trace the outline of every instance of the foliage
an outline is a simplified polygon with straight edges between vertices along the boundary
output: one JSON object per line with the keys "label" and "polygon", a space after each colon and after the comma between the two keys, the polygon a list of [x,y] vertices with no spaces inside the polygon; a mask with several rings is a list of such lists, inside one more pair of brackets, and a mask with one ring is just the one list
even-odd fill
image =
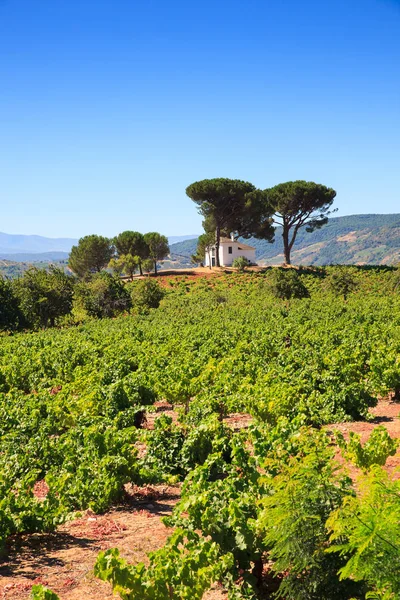
{"label": "foliage", "polygon": [[154,266],[154,261],[150,258],[146,259],[141,262],[142,269],[147,273],[149,273],[153,270]]}
{"label": "foliage", "polygon": [[328,550],[348,559],[346,565],[342,567],[340,574],[342,579],[349,578],[359,581],[365,581],[370,587],[370,592],[366,597],[384,600],[395,600],[400,595],[400,548],[398,543],[400,534],[400,485],[398,480],[391,480],[381,466],[374,466],[364,478],[358,495],[346,498],[342,506],[332,513],[327,524],[331,532],[331,543],[336,544]]}
{"label": "foliage", "polygon": [[152,279],[147,278],[134,283],[130,288],[130,291],[133,307],[138,309],[140,311],[144,311],[151,308],[158,308],[165,294],[164,290],[158,283]]}
{"label": "foliage", "polygon": [[372,432],[368,440],[362,446],[360,435],[350,431],[348,443],[341,432],[336,432],[336,440],[344,455],[347,459],[352,461],[355,465],[363,469],[369,469],[374,465],[385,465],[388,457],[394,455],[400,443],[400,440],[391,438],[387,430],[384,426],[377,426]]}
{"label": "foliage", "polygon": [[245,268],[249,265],[249,260],[242,256],[238,257],[236,257],[233,261],[232,266],[238,270],[238,272],[244,272]]}
{"label": "foliage", "polygon": [[193,183],[186,188],[186,194],[197,204],[200,213],[205,218],[206,232],[215,231],[216,257],[216,266],[220,266],[219,261],[219,250],[220,238],[223,231],[236,232],[240,235],[249,237],[257,229],[259,236],[268,239],[273,239],[273,231],[270,219],[270,215],[264,216],[260,209],[262,205],[262,194],[253,184],[244,181],[221,178],[204,180]]}
{"label": "foliage", "polygon": [[326,434],[319,434],[304,430],[301,447],[296,455],[289,458],[286,465],[271,481],[271,495],[263,500],[263,508],[258,520],[258,531],[264,535],[264,542],[269,551],[269,558],[273,560],[272,570],[284,576],[277,597],[293,600],[303,599],[312,600],[341,600],[345,598],[353,598],[355,594],[362,591],[350,581],[341,582],[337,572],[344,564],[344,560],[340,561],[337,556],[326,553],[328,542],[328,534],[325,525],[332,511],[341,506],[344,498],[350,494],[350,480],[339,473],[333,462],[334,451],[330,448]]}
{"label": "foliage", "polygon": [[144,258],[148,255],[149,249],[144,239],[144,235],[139,232],[133,231],[125,231],[117,235],[113,240],[113,242],[117,252],[118,256],[130,254],[140,256],[140,258]]}
{"label": "foliage", "polygon": [[275,223],[282,226],[282,237],[286,264],[290,264],[291,251],[300,228],[304,225],[307,232],[312,232],[326,224],[330,213],[330,208],[336,195],[335,190],[314,182],[294,181],[279,184],[265,191],[267,207],[272,207]]}
{"label": "foliage", "polygon": [[[323,537],[322,523],[330,507],[340,508],[341,497],[358,493],[358,489],[345,489],[333,465],[331,478],[323,465],[318,480],[316,450],[322,461],[326,449],[317,444],[319,433],[302,427],[368,417],[368,408],[400,382],[400,297],[383,284],[392,274],[373,268],[359,276],[361,294],[351,294],[346,302],[332,294],[327,303],[324,271],[304,270],[299,276],[311,294],[307,300],[276,301],[269,285],[271,271],[200,278],[171,277],[159,309],[105,320],[90,320],[74,327],[2,336],[0,353],[0,537],[3,545],[9,536],[25,532],[54,530],[72,510],[103,510],[124,498],[124,484],[184,479],[182,499],[171,522],[217,546],[218,557],[232,556],[220,580],[233,598],[261,597],[290,577],[291,566],[275,575],[268,557],[273,548],[285,548],[287,561],[296,544],[303,550],[298,562],[293,560],[292,585],[320,585],[321,545],[329,548],[329,540]],[[141,430],[143,411],[161,397],[181,406],[178,423],[163,418],[154,430]],[[275,541],[266,542],[267,532],[259,515],[281,509],[291,537],[285,541],[282,528]],[[298,506],[303,491],[300,516],[309,515],[312,527],[296,528],[283,492],[285,477]],[[249,412],[254,424],[245,433],[231,431],[222,421],[226,414]],[[344,555],[327,555],[327,573],[343,567],[353,554],[350,550]],[[45,499],[39,501],[34,494],[36,483],[44,480],[50,489]],[[306,553],[311,567],[295,576]],[[313,487],[307,488],[305,470],[308,464]],[[140,457],[135,449],[138,443],[148,451]],[[338,545],[346,543],[346,534],[332,541]],[[283,501],[269,507],[268,497]],[[372,583],[367,583],[371,592],[378,593]],[[122,287],[129,293],[132,284]]]}
{"label": "foliage", "polygon": [[150,563],[148,567],[141,563],[134,565],[130,565],[120,557],[117,549],[108,550],[99,554],[94,571],[96,576],[111,583],[114,593],[118,593],[122,600],[133,600],[137,598],[144,600],[201,600],[205,592],[213,582],[218,581],[231,561],[230,554],[221,558],[216,544],[204,539],[194,532],[176,530],[162,549],[149,554]]}
{"label": "foliage", "polygon": [[271,278],[271,291],[275,297],[287,300],[294,298],[305,298],[309,297],[309,293],[297,271],[293,269],[274,269],[273,275]]}
{"label": "foliage", "polygon": [[112,257],[114,251],[110,240],[102,236],[92,234],[84,237],[79,240],[78,245],[72,247],[69,257],[68,265],[75,274],[80,277],[86,277],[94,272],[99,272],[106,267]]}
{"label": "foliage", "polygon": [[185,472],[181,464],[180,457],[185,437],[182,428],[178,427],[172,423],[172,418],[167,415],[162,415],[155,420],[153,433],[149,438],[147,444],[147,450],[145,464],[148,469],[165,476],[165,474],[182,476]]}
{"label": "foliage", "polygon": [[46,587],[42,585],[35,585],[32,587],[31,594],[31,599],[34,600],[59,600],[59,598],[56,594]]}
{"label": "foliage", "polygon": [[0,330],[13,330],[18,328],[23,321],[23,317],[19,309],[18,299],[15,296],[12,284],[0,275]]}
{"label": "foliage", "polygon": [[167,475],[174,475],[182,478],[196,466],[204,464],[210,454],[221,452],[225,460],[230,461],[231,449],[230,445],[231,437],[230,431],[216,419],[212,417],[188,432],[180,425],[174,424],[168,415],[162,415],[156,419],[153,434],[147,439],[147,452],[145,460],[146,468],[156,473]]}
{"label": "foliage", "polygon": [[170,250],[169,251],[168,239],[164,236],[156,232],[149,232],[144,235],[144,240],[148,247],[149,248],[148,257],[153,261],[155,274],[157,274],[157,261],[161,261],[165,259],[168,255]]}
{"label": "foliage", "polygon": [[112,257],[108,264],[108,268],[111,269],[114,274],[120,277],[124,270],[124,262],[120,258]]}
{"label": "foliage", "polygon": [[168,525],[183,527],[188,530],[200,530],[203,536],[210,539],[219,546],[221,555],[233,553],[232,575],[237,578],[240,572],[246,573],[246,579],[255,584],[256,574],[252,575],[254,564],[260,562],[263,552],[262,537],[257,533],[254,520],[257,515],[259,498],[263,496],[268,488],[268,483],[262,482],[256,467],[256,462],[245,448],[242,440],[233,438],[228,463],[221,452],[209,455],[206,461],[189,474],[182,489],[182,498],[175,510],[173,517],[165,520]]}
{"label": "foliage", "polygon": [[129,255],[133,257],[137,257],[137,263],[140,270],[140,274],[142,274],[141,263],[144,259],[148,258],[150,250],[144,238],[144,235],[139,232],[133,231],[124,231],[115,237],[113,241],[118,257],[126,256]]}
{"label": "foliage", "polygon": [[208,254],[210,268],[211,268],[210,251],[211,246],[215,243],[215,231],[212,230],[204,233],[198,237],[197,244],[196,253],[192,255],[191,260],[194,263],[204,263],[206,254]]}
{"label": "foliage", "polygon": [[18,302],[19,308],[23,316],[25,324],[32,328],[54,326],[57,318],[61,317],[70,313],[72,308],[74,282],[72,278],[64,273],[61,269],[52,266],[49,270],[33,268],[25,272],[23,276],[13,282],[13,290]]}
{"label": "foliage", "polygon": [[76,303],[82,306],[88,315],[99,318],[114,316],[120,312],[129,310],[131,303],[130,295],[125,286],[119,278],[113,277],[108,272],[95,274],[90,280],[76,286]]}
{"label": "foliage", "polygon": [[116,258],[112,258],[107,266],[112,269],[116,275],[120,276],[122,273],[126,273],[128,275],[133,279],[133,275],[139,266],[141,269],[141,259],[137,256],[130,254],[123,254]]}
{"label": "foliage", "polygon": [[358,283],[353,272],[349,268],[341,267],[336,267],[331,269],[327,281],[327,286],[330,291],[337,295],[342,295],[345,301],[347,299],[348,295],[358,287]]}

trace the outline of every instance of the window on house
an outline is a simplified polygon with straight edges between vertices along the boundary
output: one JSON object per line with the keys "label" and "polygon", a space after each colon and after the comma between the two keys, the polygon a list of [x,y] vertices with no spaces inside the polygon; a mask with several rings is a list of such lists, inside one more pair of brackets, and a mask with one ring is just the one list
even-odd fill
{"label": "window on house", "polygon": [[232,246],[229,246],[228,249],[228,253],[231,254],[232,254]]}

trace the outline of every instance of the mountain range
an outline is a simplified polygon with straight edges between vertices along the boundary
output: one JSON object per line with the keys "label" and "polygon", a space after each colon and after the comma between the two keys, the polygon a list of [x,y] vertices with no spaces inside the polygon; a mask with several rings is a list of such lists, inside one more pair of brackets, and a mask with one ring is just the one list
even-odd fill
{"label": "mountain range", "polygon": [[[300,265],[355,264],[391,264],[400,263],[400,214],[364,214],[331,218],[326,225],[312,233],[307,233],[304,227],[298,233],[292,252],[292,263]],[[253,238],[247,239],[246,243],[255,247],[257,263],[261,265],[278,265],[284,262],[281,228],[277,228],[275,234],[275,241],[271,243]],[[196,240],[187,240],[171,246],[171,266],[182,267],[190,265],[190,256],[196,252]]]}
{"label": "mountain range", "polygon": [[[300,265],[352,264],[391,264],[400,263],[400,214],[364,214],[331,218],[325,226],[309,234],[304,228],[300,229],[292,253],[292,263]],[[71,248],[78,240],[71,238],[50,238],[34,235],[16,235],[0,233],[0,260],[29,263],[43,263],[65,261]],[[186,268],[191,265],[191,256],[195,253],[197,245],[197,236],[193,234],[184,236],[170,236],[169,241],[171,253],[168,261],[164,262],[163,268]],[[281,229],[277,228],[275,234],[275,241],[271,243],[253,238],[247,239],[246,243],[255,247],[257,263],[261,265],[276,265],[284,262]]]}
{"label": "mountain range", "polygon": [[[34,235],[9,234],[0,232],[0,260],[4,260],[16,262],[56,262],[69,259],[67,258],[72,247],[78,243],[78,239],[68,238],[50,238]],[[192,234],[193,235],[172,236],[168,237],[170,245],[186,240],[197,239],[198,235]]]}

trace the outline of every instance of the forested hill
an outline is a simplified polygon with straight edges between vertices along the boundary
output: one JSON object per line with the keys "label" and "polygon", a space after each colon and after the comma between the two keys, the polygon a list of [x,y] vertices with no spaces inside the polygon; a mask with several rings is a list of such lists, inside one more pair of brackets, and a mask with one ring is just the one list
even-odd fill
{"label": "forested hill", "polygon": [[[312,233],[307,233],[304,228],[299,232],[292,253],[292,264],[315,265],[338,264],[392,264],[400,262],[400,214],[365,214],[331,218],[326,226]],[[283,260],[283,246],[281,237],[280,228],[277,227],[274,244],[252,238],[246,242],[256,248],[256,259],[259,264],[281,264]],[[172,257],[176,263],[188,264],[190,257],[196,250],[196,240],[189,240],[171,245]]]}

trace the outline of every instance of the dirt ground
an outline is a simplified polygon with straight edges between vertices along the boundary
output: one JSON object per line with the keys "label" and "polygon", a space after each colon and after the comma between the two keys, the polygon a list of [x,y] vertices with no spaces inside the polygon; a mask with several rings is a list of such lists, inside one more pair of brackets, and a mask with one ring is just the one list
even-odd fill
{"label": "dirt ground", "polygon": [[[369,410],[374,417],[373,421],[367,422],[363,421],[347,423],[342,423],[329,426],[328,429],[332,431],[338,430],[342,432],[347,440],[350,432],[354,432],[360,435],[361,441],[363,443],[368,440],[371,433],[376,426],[381,425],[385,426],[389,434],[393,438],[400,438],[400,403],[392,400],[392,397],[380,399],[376,407]],[[395,455],[388,458],[385,467],[390,474],[396,479],[400,478],[400,446]],[[351,477],[359,475],[359,471],[353,467],[349,467]],[[338,449],[337,458],[341,461],[340,451]]]}
{"label": "dirt ground", "polygon": [[[33,583],[41,583],[48,586],[60,595],[61,600],[82,600],[86,598],[96,600],[110,600],[114,597],[109,584],[97,580],[93,574],[93,567],[99,551],[117,546],[125,558],[131,563],[146,562],[146,554],[162,546],[170,532],[162,523],[162,517],[169,515],[179,498],[180,487],[154,486],[139,488],[133,486],[128,490],[129,502],[100,516],[87,511],[79,518],[64,524],[53,534],[40,534],[20,536],[11,542],[7,557],[0,562],[0,599],[27,600]],[[340,430],[345,436],[351,431],[359,433],[363,442],[368,438],[374,427],[383,423],[392,437],[400,437],[400,404],[386,397],[371,412],[375,417],[372,422],[341,423],[329,426],[329,431]],[[226,422],[236,430],[248,426],[250,419],[249,415],[236,414],[227,417]],[[205,600],[223,600],[227,595],[217,588],[205,594]],[[387,465],[389,471],[393,471],[400,466],[400,448],[396,455],[389,458]],[[167,405],[158,409],[173,412]]]}

